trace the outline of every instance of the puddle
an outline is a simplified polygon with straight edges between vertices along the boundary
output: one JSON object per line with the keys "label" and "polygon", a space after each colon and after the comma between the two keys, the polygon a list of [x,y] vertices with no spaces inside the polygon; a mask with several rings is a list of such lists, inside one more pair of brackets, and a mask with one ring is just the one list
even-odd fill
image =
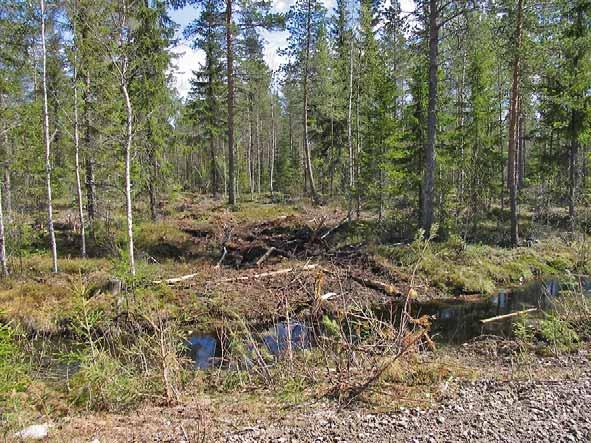
{"label": "puddle", "polygon": [[[497,321],[482,325],[480,320],[531,308],[538,308],[543,311],[551,311],[554,302],[565,288],[558,280],[547,280],[545,281],[535,281],[509,291],[502,290],[497,294],[488,298],[436,300],[424,303],[416,303],[411,307],[413,316],[417,317],[424,314],[436,316],[432,326],[432,336],[437,342],[447,344],[461,344],[481,335],[488,334],[508,337],[512,334],[513,324],[517,317]],[[310,327],[298,322],[290,323],[282,322],[254,332],[254,339],[260,350],[265,350],[278,359],[290,349],[295,351],[313,347],[314,343]],[[191,335],[188,339],[190,353],[197,369],[206,369],[222,364],[222,346],[216,334]],[[245,346],[246,351],[241,364],[248,365],[252,364],[251,354],[254,348],[252,343]],[[581,281],[584,294],[591,296],[591,278],[587,278]]]}
{"label": "puddle", "polygon": [[[480,320],[531,308],[537,308],[543,311],[551,311],[555,300],[559,297],[562,290],[566,289],[558,280],[548,280],[544,281],[535,281],[509,291],[502,290],[496,295],[486,298],[472,301],[466,300],[440,300],[416,305],[413,309],[415,315],[420,314],[434,315],[436,319],[432,326],[432,334],[435,340],[441,343],[454,344],[461,344],[483,334],[490,334],[507,337],[512,334],[514,322],[518,317],[492,322],[485,325],[481,324]],[[581,283],[584,294],[591,296],[591,279],[584,279]]]}
{"label": "puddle", "polygon": [[221,356],[221,347],[218,338],[211,334],[204,334],[202,335],[194,335],[188,338],[188,344],[190,351],[190,355],[197,369],[206,369],[212,367]]}
{"label": "puddle", "polygon": [[[266,349],[270,355],[279,358],[290,349],[294,351],[309,348],[311,347],[311,336],[309,327],[299,322],[288,323],[286,322],[281,322],[255,333],[254,339],[257,346]],[[194,362],[197,369],[208,369],[222,363],[222,345],[216,334],[196,334],[191,336],[187,340],[191,358]],[[247,366],[253,363],[249,355],[243,355],[243,363]],[[251,355],[254,348],[252,343],[246,345],[246,351]]]}

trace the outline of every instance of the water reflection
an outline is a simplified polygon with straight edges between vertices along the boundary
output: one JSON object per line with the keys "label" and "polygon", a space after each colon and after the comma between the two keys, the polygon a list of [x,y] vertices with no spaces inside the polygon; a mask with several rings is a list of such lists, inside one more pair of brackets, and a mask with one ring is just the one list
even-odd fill
{"label": "water reflection", "polygon": [[202,335],[194,335],[188,338],[188,342],[191,358],[195,363],[195,367],[198,369],[206,369],[212,367],[218,355],[217,353],[220,348],[218,344],[219,340],[216,336],[209,334],[204,334]]}
{"label": "water reflection", "polygon": [[[491,334],[503,336],[511,335],[515,318],[496,321],[485,325],[481,324],[480,320],[531,308],[537,308],[543,311],[551,310],[555,301],[563,290],[568,289],[568,285],[562,285],[558,280],[549,280],[545,281],[535,281],[524,286],[510,291],[502,290],[495,295],[488,298],[471,301],[463,300],[442,300],[419,304],[413,307],[414,315],[421,315],[426,314],[435,316],[432,328],[432,333],[439,342],[454,344],[459,344],[483,334]],[[585,279],[580,283],[584,291],[591,291],[591,279]]]}
{"label": "water reflection", "polygon": [[[542,281],[535,281],[510,291],[502,290],[495,295],[487,298],[479,298],[474,300],[458,299],[439,300],[423,303],[412,304],[411,312],[414,317],[427,314],[435,317],[432,326],[432,336],[441,343],[460,344],[483,334],[492,334],[500,336],[508,336],[512,334],[514,318],[497,321],[482,325],[480,320],[531,308],[538,308],[542,311],[549,311],[564,290],[573,289],[572,285],[561,284],[557,279]],[[253,332],[254,340],[258,349],[265,349],[276,358],[280,358],[288,349],[297,350],[313,347],[312,333],[309,327],[299,322],[282,322]],[[188,342],[192,359],[195,363],[196,368],[205,369],[224,363],[221,359],[222,346],[216,334],[202,334],[189,337]],[[254,345],[250,339],[244,343],[246,351],[243,356],[237,356],[238,364],[248,366],[253,363]],[[584,294],[591,295],[591,279],[585,278],[578,283],[576,289],[582,288]],[[399,318],[400,305],[393,305],[399,311],[387,313],[390,318]]]}
{"label": "water reflection", "polygon": [[[274,325],[269,328],[254,332],[254,338],[257,347],[262,345],[273,356],[278,358],[290,349],[295,351],[305,349],[311,347],[311,336],[309,328],[302,323],[298,322],[286,323],[288,322],[281,322]],[[187,339],[191,358],[195,363],[196,369],[207,369],[221,363],[221,354],[222,346],[218,337],[214,334],[195,334]],[[247,366],[253,364],[252,357],[255,345],[251,342],[245,344],[246,352],[238,358],[242,360],[240,364]]]}

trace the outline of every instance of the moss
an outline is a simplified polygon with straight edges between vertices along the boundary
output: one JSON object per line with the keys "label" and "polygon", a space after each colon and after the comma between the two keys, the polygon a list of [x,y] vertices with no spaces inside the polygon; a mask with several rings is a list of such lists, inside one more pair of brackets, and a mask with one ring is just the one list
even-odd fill
{"label": "moss", "polygon": [[190,235],[184,232],[171,223],[161,222],[159,223],[144,223],[136,227],[134,234],[136,247],[150,255],[156,257],[166,257],[171,258],[183,256],[190,252],[192,244]]}
{"label": "moss", "polygon": [[[430,244],[422,257],[419,272],[435,287],[454,294],[463,293],[476,293],[493,294],[498,286],[514,284],[540,276],[561,275],[575,268],[577,250],[559,239],[551,239],[528,248],[524,247],[512,249],[475,244],[465,244],[459,239],[452,236],[447,242]],[[410,270],[419,259],[415,248],[411,246],[391,247],[383,246],[376,249],[376,253],[386,257],[392,262]]]}

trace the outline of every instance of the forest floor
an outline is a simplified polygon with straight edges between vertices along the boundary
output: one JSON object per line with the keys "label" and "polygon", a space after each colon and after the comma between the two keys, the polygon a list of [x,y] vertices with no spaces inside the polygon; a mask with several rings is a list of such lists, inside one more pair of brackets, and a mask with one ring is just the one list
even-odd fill
{"label": "forest floor", "polygon": [[[457,303],[476,301],[498,293],[499,288],[518,286],[529,280],[552,277],[567,279],[591,274],[591,245],[551,227],[529,228],[533,234],[524,246],[512,249],[493,244],[469,243],[454,235],[444,240],[412,237],[412,228],[405,219],[380,223],[364,212],[350,224],[344,211],[336,206],[315,207],[301,203],[249,202],[231,210],[216,200],[185,195],[165,205],[158,223],[140,220],[135,228],[139,275],[130,279],[124,261],[107,258],[125,245],[121,219],[102,226],[91,246],[96,256],[88,259],[60,258],[61,274],[50,274],[48,254],[31,252],[12,259],[13,276],[0,284],[0,319],[18,330],[27,359],[28,384],[19,382],[19,391],[0,407],[5,419],[8,439],[29,423],[51,423],[49,434],[51,441],[227,441],[231,442],[280,441],[438,441],[540,438],[543,426],[555,426],[555,435],[582,441],[589,436],[590,377],[586,339],[591,311],[576,325],[584,325],[575,337],[559,318],[551,321],[553,347],[539,330],[520,340],[495,337],[488,340],[466,337],[466,345],[435,343],[415,331],[428,333],[429,326],[419,322],[404,336],[373,313],[398,313],[406,301],[419,305],[435,300]],[[236,345],[237,337],[252,341],[257,333],[292,322],[330,331],[334,324],[346,325],[360,337],[371,336],[368,346],[359,348],[344,336],[314,347],[284,361]],[[164,324],[174,324],[174,337],[209,333],[225,345],[222,358],[233,363],[257,353],[254,364],[245,370],[180,371],[183,362],[171,362],[164,342],[170,338]],[[78,242],[69,210],[58,207],[59,250],[76,258]],[[405,340],[413,341],[379,377],[379,382],[351,401],[343,401],[342,394],[380,368],[385,358],[403,348]],[[30,251],[42,248],[43,236],[30,240]],[[508,416],[515,418],[524,434],[509,426]],[[573,424],[552,414],[552,408],[568,415]],[[581,393],[574,402],[565,398],[573,392]],[[78,371],[74,376],[64,374],[64,367]],[[127,370],[132,364],[144,369]],[[178,372],[177,382],[168,379]]]}

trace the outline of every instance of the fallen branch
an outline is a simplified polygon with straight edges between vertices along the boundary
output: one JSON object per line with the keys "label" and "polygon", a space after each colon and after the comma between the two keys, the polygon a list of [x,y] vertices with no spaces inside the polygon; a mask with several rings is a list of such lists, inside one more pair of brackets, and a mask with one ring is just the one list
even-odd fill
{"label": "fallen branch", "polygon": [[375,280],[373,280],[353,275],[351,278],[355,281],[365,286],[382,292],[388,295],[393,296],[402,296],[404,295],[401,290],[396,287],[392,285],[388,284]]}
{"label": "fallen branch", "polygon": [[253,279],[276,276],[285,274],[300,270],[301,271],[305,271],[310,270],[319,269],[319,264],[313,264],[311,265],[306,265],[302,267],[296,268],[289,268],[261,273],[248,276],[241,276],[220,280],[216,283],[221,283],[239,281],[243,281]]}
{"label": "fallen branch", "polygon": [[190,274],[174,278],[159,280],[152,281],[152,284],[160,284],[164,283],[169,284],[173,284],[177,283],[197,277],[200,273],[192,273],[194,274]]}
{"label": "fallen branch", "polygon": [[257,260],[256,265],[258,267],[275,251],[275,247],[269,247],[265,254],[263,255]]}
{"label": "fallen branch", "polygon": [[509,314],[501,315],[485,319],[480,320],[480,323],[485,324],[496,321],[514,317],[536,311],[539,309],[537,308],[529,308],[531,309],[527,309],[510,313]]}
{"label": "fallen branch", "polygon": [[347,216],[339,223],[330,229],[319,238],[322,240],[324,240],[334,232],[339,229],[343,226],[349,222],[348,216]]}
{"label": "fallen branch", "polygon": [[224,245],[223,250],[223,252],[221,257],[217,263],[216,266],[217,269],[219,269],[225,258],[228,252],[226,247]]}

